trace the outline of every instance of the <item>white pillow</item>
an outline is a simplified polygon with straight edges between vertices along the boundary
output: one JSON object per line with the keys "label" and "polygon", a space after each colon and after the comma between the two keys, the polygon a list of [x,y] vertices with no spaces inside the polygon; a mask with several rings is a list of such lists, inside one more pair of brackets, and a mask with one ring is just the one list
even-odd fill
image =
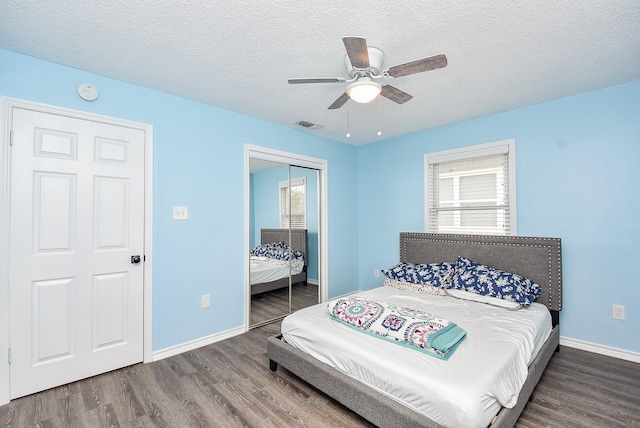
{"label": "white pillow", "polygon": [[433,295],[439,295],[443,296],[446,295],[445,289],[443,288],[425,284],[419,284],[387,278],[383,284],[386,286],[397,288],[403,290],[419,293]]}
{"label": "white pillow", "polygon": [[465,300],[480,302],[499,307],[511,310],[517,310],[523,307],[520,303],[504,300],[497,298],[478,294],[462,290],[454,289],[447,289],[446,292],[449,295],[453,297]]}

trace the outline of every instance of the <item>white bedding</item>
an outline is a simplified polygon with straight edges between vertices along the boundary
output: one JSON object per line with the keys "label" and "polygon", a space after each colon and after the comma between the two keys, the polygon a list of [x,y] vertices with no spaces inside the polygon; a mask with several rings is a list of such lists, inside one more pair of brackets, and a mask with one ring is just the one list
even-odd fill
{"label": "white bedding", "polygon": [[302,272],[304,262],[300,260],[293,260],[290,267],[289,261],[282,261],[260,256],[250,256],[250,283],[251,285],[259,283],[269,282],[288,277],[291,269],[291,274],[294,275]]}
{"label": "white bedding", "polygon": [[289,344],[304,351],[319,360],[395,399],[421,413],[440,424],[453,427],[486,427],[501,407],[513,407],[527,375],[527,368],[548,337],[552,329],[549,311],[542,305],[535,303],[529,308],[514,311],[446,296],[418,294],[389,287],[381,287],[353,295],[423,310],[454,322],[467,331],[467,336],[447,362],[414,350],[370,336],[331,319],[324,303],[301,310],[285,318],[282,323],[282,334]]}

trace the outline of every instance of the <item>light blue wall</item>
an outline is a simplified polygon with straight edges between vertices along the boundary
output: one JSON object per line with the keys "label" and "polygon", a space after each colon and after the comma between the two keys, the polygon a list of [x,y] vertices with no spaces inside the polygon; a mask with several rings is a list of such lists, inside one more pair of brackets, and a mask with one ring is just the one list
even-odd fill
{"label": "light blue wall", "polygon": [[[357,148],[324,139],[211,106],[0,49],[0,95],[14,97],[153,124],[154,128],[154,246],[153,347],[155,351],[241,326],[244,308],[244,148],[245,143],[328,159],[329,297],[341,295],[357,289],[369,289],[382,281],[373,277],[373,269],[387,267],[398,261],[398,232],[424,230],[423,153],[511,138],[516,138],[518,229],[520,235],[557,236],[563,239],[564,277],[564,309],[561,315],[562,336],[640,352],[640,288],[630,270],[638,258],[640,195],[640,81],[515,110]],[[95,85],[101,93],[97,101],[88,104],[75,94],[80,82]],[[171,206],[188,205],[190,220],[182,222],[171,221]],[[627,321],[611,320],[611,304],[626,305]],[[212,308],[199,309],[200,294],[211,293]],[[352,193],[353,186],[357,187],[357,200]]]}
{"label": "light blue wall", "polygon": [[288,166],[283,166],[280,168],[251,174],[252,178],[253,194],[253,206],[254,216],[253,223],[254,235],[251,240],[251,246],[252,248],[261,243],[261,229],[266,228],[280,228],[279,205],[279,181],[288,180]]}
{"label": "light blue wall", "polygon": [[[328,209],[330,221],[328,232],[329,296],[336,296],[358,289],[357,271],[352,268],[353,255],[357,253],[356,202],[351,192],[341,183],[355,183],[356,148],[204,104],[0,49],[0,95],[112,116],[151,124],[154,128],[154,169],[153,350],[159,350],[243,326],[245,304],[244,266],[245,260],[244,143],[262,146],[328,160]],[[82,83],[93,84],[101,94],[95,102],[86,102],[79,98],[75,89]],[[189,207],[189,221],[175,221],[171,219],[173,205]],[[200,310],[200,295],[211,294],[211,308]]]}
{"label": "light blue wall", "polygon": [[[358,218],[360,289],[369,289],[381,283],[373,274],[375,268],[389,267],[398,261],[398,233],[402,231],[424,231],[424,153],[513,138],[516,142],[517,202],[518,235],[561,237],[563,247],[564,299],[561,317],[561,336],[640,352],[640,278],[633,273],[640,256],[640,81],[593,92],[505,112],[362,147],[358,151]],[[612,320],[612,304],[626,305],[627,321]]]}
{"label": "light blue wall", "polygon": [[[261,228],[280,228],[280,206],[279,183],[288,180],[289,174],[288,165],[284,167],[252,174],[252,205],[253,217],[251,221],[252,233],[250,245],[252,249],[261,242]],[[319,214],[318,199],[318,172],[307,168],[291,167],[291,179],[306,177],[306,214],[308,250],[307,255],[307,278],[314,281],[318,281],[318,262],[319,258],[318,249]]]}

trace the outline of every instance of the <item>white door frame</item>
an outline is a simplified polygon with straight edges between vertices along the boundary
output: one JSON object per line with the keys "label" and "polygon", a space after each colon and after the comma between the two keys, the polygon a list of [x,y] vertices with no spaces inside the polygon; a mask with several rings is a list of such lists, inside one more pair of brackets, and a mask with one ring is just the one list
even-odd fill
{"label": "white door frame", "polygon": [[152,362],[152,282],[153,218],[153,129],[152,125],[59,107],[8,97],[0,97],[0,405],[10,402],[10,380],[9,349],[10,344],[9,331],[9,270],[10,202],[10,131],[12,120],[12,109],[19,108],[80,119],[108,123],[118,126],[129,127],[141,130],[145,133],[145,143],[144,232],[144,302],[144,362]]}
{"label": "white door frame", "polygon": [[258,159],[315,169],[319,171],[318,185],[319,213],[319,280],[320,300],[324,303],[328,298],[328,191],[328,164],[327,160],[253,145],[245,144],[245,256],[245,315],[244,330],[248,332],[250,325],[250,305],[251,301],[249,257],[250,249],[250,158]]}

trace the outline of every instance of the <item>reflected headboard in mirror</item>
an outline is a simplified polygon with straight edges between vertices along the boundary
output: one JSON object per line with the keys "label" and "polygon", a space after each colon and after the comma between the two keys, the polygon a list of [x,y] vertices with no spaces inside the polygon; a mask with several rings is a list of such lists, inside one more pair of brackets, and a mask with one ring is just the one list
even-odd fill
{"label": "reflected headboard in mirror", "polygon": [[307,229],[273,229],[263,228],[261,231],[261,244],[265,244],[283,241],[286,245],[303,253],[305,265],[307,264],[307,255],[308,251],[307,244]]}

